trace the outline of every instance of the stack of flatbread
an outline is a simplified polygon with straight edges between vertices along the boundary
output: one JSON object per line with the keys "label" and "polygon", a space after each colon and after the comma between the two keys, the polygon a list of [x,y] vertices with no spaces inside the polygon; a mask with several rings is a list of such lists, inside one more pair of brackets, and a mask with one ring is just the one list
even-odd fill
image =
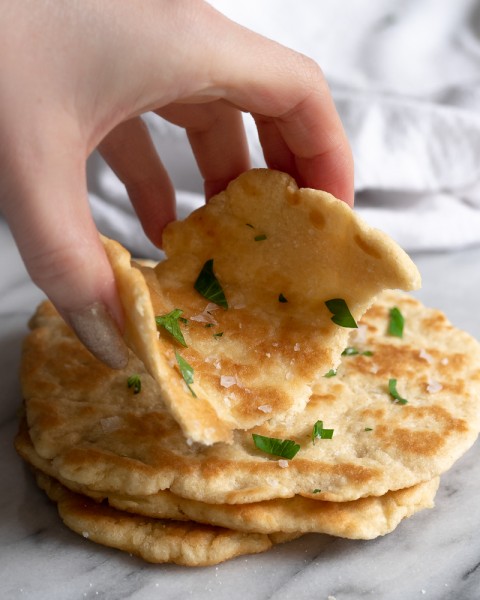
{"label": "stack of flatbread", "polygon": [[149,561],[196,565],[214,564],[240,554],[257,553],[311,531],[355,539],[371,539],[390,532],[405,518],[433,504],[440,477],[475,441],[480,427],[480,345],[467,334],[454,328],[440,312],[428,308],[402,291],[418,288],[421,279],[411,260],[390,238],[366,225],[346,205],[326,193],[298,188],[289,176],[267,169],[245,172],[224,191],[183,221],[169,225],[163,240],[167,259],[156,266],[138,265],[118,243],[103,240],[115,273],[126,316],[125,338],[132,351],[127,369],[112,371],[89,354],[47,301],[38,308],[24,346],[21,376],[26,412],[16,440],[17,451],[34,470],[38,484],[56,504],[64,524],[90,540],[134,553]]}

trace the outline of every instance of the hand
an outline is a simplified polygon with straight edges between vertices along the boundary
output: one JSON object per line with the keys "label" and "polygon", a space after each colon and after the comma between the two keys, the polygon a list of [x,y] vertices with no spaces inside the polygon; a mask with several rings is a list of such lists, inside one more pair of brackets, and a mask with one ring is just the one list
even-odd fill
{"label": "hand", "polygon": [[249,111],[255,119],[268,166],[293,174],[300,185],[324,189],[353,204],[353,169],[350,149],[319,66],[304,57],[231,22],[201,0],[145,0],[141,3],[124,0],[65,0],[0,0],[0,204],[33,281],[42,288],[88,348],[111,367],[123,367],[128,357],[120,335],[123,317],[112,273],[89,210],[85,171],[86,158],[97,146],[125,186],[148,236],[159,246],[163,227],[175,217],[174,190],[139,115],[149,110],[185,129],[204,180],[207,198],[225,188],[227,183],[249,167],[248,152],[240,111]]}

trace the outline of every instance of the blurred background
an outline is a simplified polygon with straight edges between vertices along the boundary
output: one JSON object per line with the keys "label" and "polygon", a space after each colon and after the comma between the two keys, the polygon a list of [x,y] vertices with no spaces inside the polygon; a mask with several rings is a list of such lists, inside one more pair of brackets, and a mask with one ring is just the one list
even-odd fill
{"label": "blurred background", "polygon": [[[311,57],[322,67],[330,86],[353,149],[355,161],[356,209],[373,225],[385,230],[408,251],[455,249],[480,243],[480,0],[341,0],[211,0],[211,4],[228,17],[260,33]],[[122,241],[137,255],[159,255],[145,239],[121,185],[96,154],[89,160],[88,171],[92,207],[101,231]],[[201,180],[183,131],[149,114],[146,118],[161,156],[177,188],[180,218],[203,202]],[[262,154],[253,125],[245,116],[254,166],[263,166]]]}

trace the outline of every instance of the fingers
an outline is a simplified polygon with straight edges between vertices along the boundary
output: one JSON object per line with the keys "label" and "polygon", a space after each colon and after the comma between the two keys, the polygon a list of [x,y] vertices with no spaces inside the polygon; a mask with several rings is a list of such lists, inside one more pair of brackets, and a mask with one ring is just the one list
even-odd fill
{"label": "fingers", "polygon": [[242,110],[252,113],[256,121],[267,164],[287,171],[297,178],[299,184],[328,191],[350,204],[353,204],[353,162],[350,147],[324,77],[318,65],[306,57],[232,23],[222,16],[218,16],[214,27],[210,26],[208,50],[211,54],[211,93],[223,98]]}
{"label": "fingers", "polygon": [[122,123],[112,130],[100,144],[99,149],[103,157],[125,186],[131,201],[146,233],[150,240],[157,246],[161,246],[162,232],[166,225],[176,218],[175,205],[175,195],[172,183],[157,153],[147,128],[141,118],[137,117]]}
{"label": "fingers", "polygon": [[201,173],[204,179],[205,193],[207,199],[225,189],[229,182],[248,169],[250,165],[248,149],[241,113],[235,108],[222,101],[214,101],[209,103],[199,104],[171,104],[156,111],[160,116],[185,129]]}
{"label": "fingers", "polygon": [[48,144],[31,142],[24,153],[13,152],[17,157],[10,161],[9,181],[2,189],[2,207],[28,271],[34,282],[44,291],[77,334],[80,339],[95,356],[113,368],[120,368],[126,365],[129,356],[119,331],[123,318],[122,311],[117,295],[114,277],[89,211],[85,186],[85,156],[76,156],[71,140],[61,142],[51,129],[51,138],[58,139],[58,146],[47,148]]}
{"label": "fingers", "polygon": [[[324,115],[318,113],[328,111],[316,98],[310,96],[286,114],[276,118],[254,115],[266,161],[270,168],[275,168],[290,173],[300,185],[327,191],[352,206],[354,199],[353,176],[353,160],[351,150],[340,122],[327,123]],[[330,114],[336,115],[335,107],[330,106]]]}

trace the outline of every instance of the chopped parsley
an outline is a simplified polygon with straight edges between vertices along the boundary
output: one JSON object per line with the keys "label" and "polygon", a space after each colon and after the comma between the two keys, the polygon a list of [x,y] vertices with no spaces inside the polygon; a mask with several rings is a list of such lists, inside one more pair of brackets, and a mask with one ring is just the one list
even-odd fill
{"label": "chopped parsley", "polygon": [[203,296],[207,299],[223,308],[228,309],[228,304],[224,292],[213,270],[213,259],[206,261],[197,279],[194,284],[194,288]]}
{"label": "chopped parsley", "polygon": [[288,302],[287,298],[282,294],[284,293],[280,293],[278,297],[278,301],[281,303],[286,303]]}
{"label": "chopped parsley", "polygon": [[179,321],[186,322],[186,319],[181,317],[183,311],[179,309],[175,309],[167,314],[155,317],[156,324],[165,328],[182,346],[187,347],[183,334],[180,328]]}
{"label": "chopped parsley", "polygon": [[397,379],[391,378],[388,383],[388,387],[390,395],[394,399],[394,403],[403,405],[408,403],[407,399],[401,397],[396,388],[397,383]]}
{"label": "chopped parsley", "polygon": [[359,328],[349,309],[344,299],[340,298],[337,298],[326,301],[325,304],[328,309],[333,315],[331,319],[334,323],[340,326],[347,328]]}
{"label": "chopped parsley", "polygon": [[372,431],[373,429],[369,427],[365,427],[364,430],[366,432]]}
{"label": "chopped parsley", "polygon": [[223,332],[216,332],[218,333],[214,333],[213,336],[215,338],[219,338],[223,336]]}
{"label": "chopped parsley", "polygon": [[254,237],[254,241],[263,241],[267,239],[267,238],[266,234],[259,234]]}
{"label": "chopped parsley", "polygon": [[333,429],[323,429],[323,421],[318,420],[314,425],[312,431],[312,441],[314,445],[317,438],[322,439],[332,439],[334,431]]}
{"label": "chopped parsley", "polygon": [[336,376],[337,372],[336,369],[330,369],[324,376],[324,377],[329,378]]}
{"label": "chopped parsley", "polygon": [[257,434],[252,434],[253,441],[257,449],[270,454],[288,459],[292,459],[300,449],[300,445],[292,440],[283,440],[268,437]]}
{"label": "chopped parsley", "polygon": [[403,337],[404,323],[405,321],[403,315],[397,307],[392,307],[389,312],[389,318],[388,333],[389,335],[401,338]]}
{"label": "chopped parsley", "polygon": [[365,356],[373,356],[373,352],[368,350],[364,351],[359,351],[357,348],[353,347],[346,347],[342,353],[340,354],[343,356],[349,356],[360,355],[358,354]]}
{"label": "chopped parsley", "polygon": [[320,493],[322,490],[318,488],[315,489],[311,492],[314,494]]}
{"label": "chopped parsley", "polygon": [[182,376],[187,386],[193,397],[197,397],[191,386],[194,382],[193,373],[194,375],[194,370],[188,362],[177,352],[175,352],[175,356]]}
{"label": "chopped parsley", "polygon": [[139,375],[136,374],[131,376],[127,379],[127,387],[129,388],[133,388],[133,393],[136,394],[140,393],[141,389],[141,380]]}

